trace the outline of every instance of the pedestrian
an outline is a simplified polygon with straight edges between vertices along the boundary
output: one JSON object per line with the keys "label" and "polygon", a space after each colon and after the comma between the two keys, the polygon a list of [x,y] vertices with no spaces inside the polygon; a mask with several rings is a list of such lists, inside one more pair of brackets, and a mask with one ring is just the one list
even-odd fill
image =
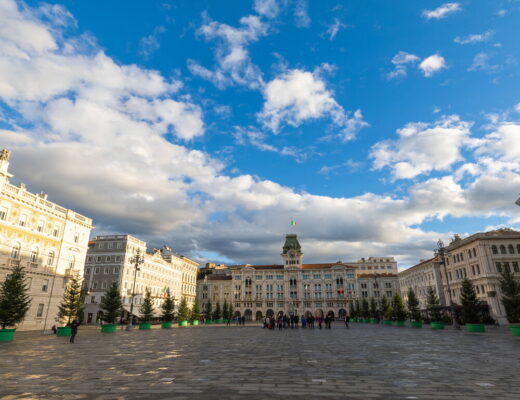
{"label": "pedestrian", "polygon": [[305,316],[303,315],[302,314],[301,320],[302,328],[305,329],[306,327],[307,320]]}
{"label": "pedestrian", "polygon": [[74,341],[78,331],[78,327],[80,324],[80,322],[76,319],[74,319],[70,325],[71,329],[71,332],[70,343],[74,343]]}
{"label": "pedestrian", "polygon": [[51,328],[51,329],[53,333],[53,334],[57,334],[57,329],[56,325],[53,325]]}
{"label": "pedestrian", "polygon": [[321,330],[322,328],[322,319],[321,317],[317,317],[319,329]]}
{"label": "pedestrian", "polygon": [[344,320],[346,328],[349,329],[349,322],[350,318],[347,314],[345,317],[345,322]]}

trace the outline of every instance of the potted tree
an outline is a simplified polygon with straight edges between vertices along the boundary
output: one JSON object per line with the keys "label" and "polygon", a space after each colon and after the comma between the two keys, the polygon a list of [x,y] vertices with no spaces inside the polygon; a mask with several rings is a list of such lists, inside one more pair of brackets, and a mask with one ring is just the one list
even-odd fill
{"label": "potted tree", "polygon": [[513,275],[509,269],[504,268],[501,273],[500,286],[502,294],[501,300],[504,307],[511,331],[514,336],[520,336],[520,282],[515,280]]}
{"label": "potted tree", "polygon": [[482,315],[481,311],[482,303],[478,300],[474,286],[469,279],[465,278],[462,282],[461,293],[460,297],[462,308],[462,318],[466,326],[466,330],[469,332],[485,332],[485,326],[482,322]]}
{"label": "potted tree", "polygon": [[178,316],[178,326],[183,327],[188,325],[188,320],[190,316],[190,310],[188,306],[187,301],[185,297],[182,297],[179,307]]}
{"label": "potted tree", "polygon": [[374,298],[371,298],[370,303],[370,322],[376,324],[379,322],[379,311],[377,307],[377,304]]}
{"label": "potted tree", "polygon": [[64,326],[57,328],[57,336],[71,336],[71,330],[70,323],[75,319],[81,316],[83,309],[83,293],[82,293],[80,280],[78,276],[74,275],[69,281],[64,292],[62,301],[58,308],[58,319],[64,323]]}
{"label": "potted tree", "polygon": [[370,321],[369,316],[370,316],[370,312],[368,300],[365,298],[363,298],[362,303],[362,318],[363,318],[362,322],[367,323],[371,322]]}
{"label": "potted tree", "polygon": [[441,307],[439,299],[433,287],[429,286],[427,294],[427,306],[428,318],[430,321],[430,327],[433,329],[444,329],[444,323],[442,320]]}
{"label": "potted tree", "polygon": [[161,305],[162,314],[161,317],[162,323],[161,327],[167,329],[172,328],[172,322],[174,318],[174,309],[175,307],[174,300],[170,293],[168,292],[166,297]]}
{"label": "potted tree", "polygon": [[362,322],[361,315],[361,305],[359,300],[356,300],[355,303],[355,321],[353,322]]}
{"label": "potted tree", "polygon": [[393,325],[403,327],[401,326],[405,326],[405,321],[407,318],[407,314],[403,301],[401,297],[397,292],[394,296],[392,304],[393,314],[393,316],[395,320],[393,324]]}
{"label": "potted tree", "polygon": [[421,328],[422,325],[419,307],[419,302],[415,294],[414,290],[410,287],[407,294],[407,302],[408,314],[410,318],[411,327],[416,328]]}
{"label": "potted tree", "polygon": [[205,324],[212,324],[212,306],[211,301],[208,300],[208,302],[206,304],[204,312],[205,314]]}
{"label": "potted tree", "polygon": [[356,322],[354,321],[355,317],[355,313],[354,304],[355,303],[351,302],[349,304],[349,316],[352,322]]}
{"label": "potted tree", "polygon": [[195,301],[191,311],[191,320],[190,324],[194,326],[195,326],[199,325],[200,311],[199,305],[198,303],[198,299],[195,299]]}
{"label": "potted tree", "polygon": [[103,321],[106,323],[101,326],[101,333],[112,333],[116,332],[117,328],[116,321],[121,316],[122,301],[117,282],[114,282],[103,297],[100,303],[100,308],[104,311],[103,316]]}
{"label": "potted tree", "polygon": [[392,319],[392,314],[393,313],[389,312],[390,308],[390,304],[385,294],[382,298],[381,303],[381,310],[383,317],[383,324],[386,325],[390,325],[392,324],[391,317]]}
{"label": "potted tree", "polygon": [[214,323],[222,323],[222,318],[221,309],[219,301],[217,301],[215,309],[213,313],[213,319]]}
{"label": "potted tree", "polygon": [[14,266],[11,271],[0,285],[0,342],[5,342],[12,341],[16,330],[15,326],[24,320],[26,314],[30,307],[31,299],[27,294],[28,288],[26,283],[25,272],[22,266]]}
{"label": "potted tree", "polygon": [[143,302],[140,307],[141,321],[139,325],[139,330],[147,330],[151,329],[151,322],[154,316],[154,307],[153,302],[150,291],[146,289],[146,293]]}
{"label": "potted tree", "polygon": [[229,312],[228,310],[229,316],[230,321],[232,318],[233,320],[234,314],[234,309],[232,304],[230,301],[229,308]]}

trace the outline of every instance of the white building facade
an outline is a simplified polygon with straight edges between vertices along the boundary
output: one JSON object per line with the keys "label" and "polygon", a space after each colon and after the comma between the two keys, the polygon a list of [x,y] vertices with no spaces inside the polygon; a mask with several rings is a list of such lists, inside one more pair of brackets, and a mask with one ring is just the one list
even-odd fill
{"label": "white building facade", "polygon": [[13,175],[8,172],[9,152],[3,149],[0,153],[0,281],[4,280],[13,265],[22,265],[27,273],[29,292],[31,299],[31,305],[25,320],[18,326],[18,330],[48,330],[54,325],[58,325],[57,312],[68,280],[74,275],[83,276],[84,265],[90,233],[93,227],[91,219],[49,201],[46,194],[33,194],[28,191],[24,184],[16,186],[9,182]]}

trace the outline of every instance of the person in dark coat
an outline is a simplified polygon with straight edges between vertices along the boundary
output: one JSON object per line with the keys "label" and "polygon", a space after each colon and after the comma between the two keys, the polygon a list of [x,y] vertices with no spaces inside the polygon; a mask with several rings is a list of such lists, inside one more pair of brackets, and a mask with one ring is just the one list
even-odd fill
{"label": "person in dark coat", "polygon": [[78,320],[76,319],[72,321],[71,325],[70,323],[71,331],[70,343],[74,343],[75,337],[76,336],[78,331],[78,327],[80,324]]}

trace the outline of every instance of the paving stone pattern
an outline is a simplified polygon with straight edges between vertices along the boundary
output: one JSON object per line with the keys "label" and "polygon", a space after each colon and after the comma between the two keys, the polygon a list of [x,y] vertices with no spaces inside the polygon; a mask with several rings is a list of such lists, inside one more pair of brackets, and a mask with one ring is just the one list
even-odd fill
{"label": "paving stone pattern", "polygon": [[305,329],[267,331],[258,326],[205,326],[145,331],[119,331],[115,334],[102,334],[95,329],[81,326],[75,344],[68,344],[68,338],[21,333],[13,343],[0,343],[0,399],[234,399],[287,399],[291,398],[376,399],[520,399],[520,339],[509,335],[505,329],[478,334],[450,330],[434,331],[426,327],[418,329],[366,324],[352,324],[349,330],[337,322],[331,330]]}

